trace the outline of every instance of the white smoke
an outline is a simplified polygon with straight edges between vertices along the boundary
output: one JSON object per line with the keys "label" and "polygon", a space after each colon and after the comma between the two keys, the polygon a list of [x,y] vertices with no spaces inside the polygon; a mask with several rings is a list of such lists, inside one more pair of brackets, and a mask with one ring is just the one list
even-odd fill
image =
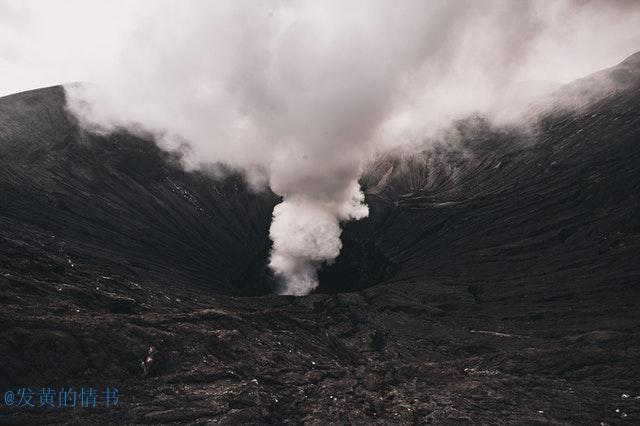
{"label": "white smoke", "polygon": [[[640,47],[640,6],[634,2],[560,1],[556,2],[435,0],[370,1],[135,1],[114,3],[113,14],[104,6],[98,15],[90,10],[92,1],[71,1],[60,19],[67,42],[56,50],[77,69],[91,68],[83,78],[96,84],[67,86],[68,107],[88,129],[107,132],[122,128],[153,133],[160,144],[171,149],[187,143],[190,147],[184,164],[191,168],[218,162],[243,169],[254,185],[266,184],[284,199],[274,210],[270,234],[274,244],[269,265],[282,282],[284,294],[305,294],[317,287],[317,267],[336,258],[341,250],[340,222],[366,217],[367,211],[358,182],[365,160],[374,149],[416,141],[443,128],[452,120],[480,110],[502,119],[518,115],[513,113],[527,102],[522,81],[566,81],[619,61]],[[4,1],[8,8],[50,20],[56,16],[55,1]],[[9,39],[39,40],[29,45],[55,49],[60,40],[32,24],[28,34],[9,32]],[[83,31],[71,38],[74,22],[81,22]],[[35,15],[24,3],[38,6]],[[51,57],[45,66],[57,62]]]}
{"label": "white smoke", "polygon": [[364,197],[357,182],[352,181],[350,199],[338,201],[320,201],[308,198],[304,195],[289,197],[274,208],[273,219],[270,230],[270,236],[273,241],[273,247],[269,265],[278,277],[282,278],[286,284],[286,294],[299,295],[307,294],[317,286],[317,268],[324,262],[331,262],[339,255],[341,247],[339,221],[364,218],[368,215],[368,209],[363,203]]}

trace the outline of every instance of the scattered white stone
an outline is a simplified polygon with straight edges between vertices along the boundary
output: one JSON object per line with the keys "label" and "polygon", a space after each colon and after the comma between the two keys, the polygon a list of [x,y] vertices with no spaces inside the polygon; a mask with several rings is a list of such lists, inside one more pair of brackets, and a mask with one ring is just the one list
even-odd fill
{"label": "scattered white stone", "polygon": [[470,368],[465,368],[464,371],[469,374],[472,375],[498,375],[500,371],[494,370],[489,370],[479,369],[472,367]]}
{"label": "scattered white stone", "polygon": [[538,410],[537,413],[542,414],[544,414],[544,411],[542,410]]}
{"label": "scattered white stone", "polygon": [[630,395],[623,393],[621,396],[622,399],[626,399],[630,397],[628,396]]}

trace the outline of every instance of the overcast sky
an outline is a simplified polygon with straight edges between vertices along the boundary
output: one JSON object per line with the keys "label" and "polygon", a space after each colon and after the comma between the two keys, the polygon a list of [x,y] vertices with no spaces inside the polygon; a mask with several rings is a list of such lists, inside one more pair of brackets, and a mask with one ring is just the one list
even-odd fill
{"label": "overcast sky", "polygon": [[[0,0],[0,95],[50,85],[74,81],[89,81],[100,78],[102,72],[109,69],[122,51],[137,38],[144,38],[144,22],[147,16],[163,9],[170,20],[172,6],[161,5],[162,1],[139,0]],[[614,5],[600,8],[600,13],[592,14],[593,8],[586,8],[589,18],[585,20],[579,7],[596,1],[575,1],[575,13],[556,16],[559,22],[551,22],[542,37],[536,39],[522,65],[521,79],[550,80],[566,82],[598,69],[612,65],[640,48],[640,23],[638,12],[639,1],[623,1],[608,0],[599,3]],[[552,4],[552,0],[543,0],[537,3]],[[274,0],[272,4],[282,3]]]}

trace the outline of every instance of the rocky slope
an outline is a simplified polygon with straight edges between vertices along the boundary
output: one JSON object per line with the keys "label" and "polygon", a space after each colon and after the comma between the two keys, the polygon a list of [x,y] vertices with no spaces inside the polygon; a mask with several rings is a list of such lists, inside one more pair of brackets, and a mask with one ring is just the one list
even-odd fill
{"label": "rocky slope", "polygon": [[[334,265],[323,270],[318,294],[297,298],[271,295],[272,282],[264,265],[269,246],[267,234],[274,194],[250,192],[237,174],[220,180],[203,173],[186,173],[179,166],[179,154],[163,152],[151,142],[125,134],[103,137],[83,132],[64,111],[64,91],[59,86],[0,98],[0,392],[20,387],[115,386],[120,390],[120,402],[115,408],[69,409],[0,407],[0,423],[167,424],[235,423],[444,424],[611,424],[640,422],[640,338],[638,334],[640,261],[640,84],[636,56],[594,78],[613,78],[613,85],[591,105],[574,111],[560,101],[555,110],[538,117],[534,134],[493,128],[480,118],[464,120],[452,132],[456,145],[442,145],[408,157],[386,156],[373,163],[363,178],[372,217],[345,227],[343,252]],[[560,91],[560,100],[576,93],[579,82]]]}

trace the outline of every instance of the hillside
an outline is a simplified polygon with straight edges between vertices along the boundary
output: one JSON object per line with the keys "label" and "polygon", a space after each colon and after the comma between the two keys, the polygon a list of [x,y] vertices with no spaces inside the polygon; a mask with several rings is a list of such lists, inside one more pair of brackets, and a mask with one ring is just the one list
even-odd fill
{"label": "hillside", "polygon": [[182,171],[179,153],[165,153],[151,141],[124,133],[104,137],[87,133],[65,112],[63,87],[50,87],[0,98],[0,361],[0,387],[118,386],[122,401],[115,409],[75,410],[20,409],[0,405],[0,423],[73,423],[78,415],[85,424],[176,423],[357,423],[461,423],[584,424],[640,421],[640,339],[638,335],[640,291],[640,80],[636,56],[591,78],[615,80],[605,96],[576,112],[562,103],[585,83],[575,82],[559,91],[556,109],[538,116],[534,134],[493,127],[479,116],[459,122],[452,131],[456,141],[410,155],[386,155],[373,162],[362,179],[371,213],[370,218],[345,225],[343,250],[335,264],[321,270],[319,293],[299,298],[271,295],[272,280],[265,266],[269,248],[268,228],[276,195],[250,191],[236,172],[221,180],[207,173]]}

